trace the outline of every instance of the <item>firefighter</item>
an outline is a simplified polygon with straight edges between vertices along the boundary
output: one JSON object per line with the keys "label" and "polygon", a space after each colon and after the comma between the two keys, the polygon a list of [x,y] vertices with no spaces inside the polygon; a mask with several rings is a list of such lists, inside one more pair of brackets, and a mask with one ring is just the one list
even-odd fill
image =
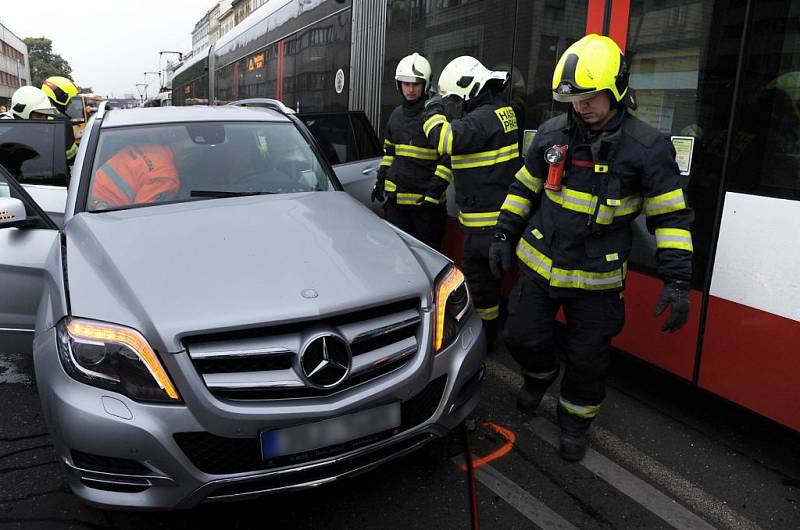
{"label": "firefighter", "polygon": [[[59,111],[61,119],[72,121],[66,112],[68,106],[73,97],[77,96],[79,91],[77,87],[70,79],[60,76],[51,76],[44,81],[41,88],[42,92],[49,98],[55,108]],[[70,163],[73,161],[78,149],[78,145],[74,137],[74,132],[71,126],[68,129],[66,143],[66,153],[67,159]]]}
{"label": "firefighter", "polygon": [[53,106],[45,94],[38,88],[31,86],[23,86],[16,90],[12,96],[10,110],[2,114],[2,119],[38,119],[42,120],[51,119],[57,115],[58,111]]}
{"label": "firefighter", "polygon": [[397,87],[403,99],[403,103],[394,109],[388,120],[384,142],[385,155],[381,163],[372,195],[372,201],[385,201],[384,208],[385,219],[435,249],[440,249],[446,224],[446,190],[453,177],[446,158],[441,158],[436,150],[428,147],[423,130],[423,112],[432,71],[427,60],[416,52],[403,58],[398,64],[395,76]]}
{"label": "firefighter", "polygon": [[166,201],[175,197],[180,187],[180,179],[174,162],[172,149],[166,145],[143,141],[129,145],[121,149],[96,170],[91,186],[89,205],[92,210],[100,210],[138,204]]}
{"label": "firefighter", "polygon": [[494,277],[489,265],[489,248],[503,201],[515,173],[520,166],[517,124],[514,112],[499,96],[509,81],[509,72],[488,70],[475,57],[463,56],[452,60],[442,71],[438,84],[439,94],[430,99],[426,105],[424,130],[431,146],[435,146],[440,154],[450,156],[460,222],[465,234],[462,268],[471,289],[476,309],[483,322],[488,346],[491,351],[498,329],[500,297],[500,280]]}
{"label": "firefighter", "polygon": [[570,112],[543,123],[505,199],[490,252],[493,271],[499,275],[509,267],[514,242],[521,272],[509,297],[509,314],[503,336],[510,352],[521,367],[524,382],[516,399],[519,410],[534,412],[550,384],[558,377],[560,367],[554,353],[553,330],[557,311],[563,307],[566,320],[566,358],[558,409],[561,457],[569,461],[582,460],[586,449],[585,433],[603,403],[611,339],[622,330],[625,316],[622,293],[632,242],[631,223],[644,208],[647,225],[656,238],[658,273],[665,283],[654,312],[657,317],[670,305],[670,314],[661,330],[674,332],[688,321],[692,250],[690,227],[693,217],[682,191],[673,146],[663,134],[628,113],[635,105],[625,60],[618,46],[608,37],[590,34],[568,47],[556,65],[552,83],[554,100],[571,103]]}

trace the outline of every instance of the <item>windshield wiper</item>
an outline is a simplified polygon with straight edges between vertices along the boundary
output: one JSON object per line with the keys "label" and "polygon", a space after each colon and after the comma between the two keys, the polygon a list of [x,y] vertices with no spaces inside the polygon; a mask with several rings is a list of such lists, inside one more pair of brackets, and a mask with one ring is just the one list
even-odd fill
{"label": "windshield wiper", "polygon": [[262,195],[276,194],[276,192],[262,191],[236,191],[214,190],[192,190],[190,193],[190,197],[210,197],[214,198],[235,197],[247,196]]}

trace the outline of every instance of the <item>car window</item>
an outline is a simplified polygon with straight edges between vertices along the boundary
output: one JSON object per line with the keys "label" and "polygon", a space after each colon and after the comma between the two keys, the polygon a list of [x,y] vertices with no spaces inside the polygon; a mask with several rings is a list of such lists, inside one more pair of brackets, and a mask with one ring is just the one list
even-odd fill
{"label": "car window", "polygon": [[319,144],[323,153],[332,165],[358,160],[358,155],[348,117],[346,113],[318,115],[299,115],[300,119],[305,123]]}
{"label": "car window", "polygon": [[364,113],[359,112],[355,112],[350,115],[360,160],[382,156],[383,152],[376,134]]}
{"label": "car window", "polygon": [[64,186],[66,178],[64,174],[54,171],[54,140],[57,128],[54,123],[39,123],[27,120],[1,120],[0,125],[0,162],[21,184],[42,184]]}
{"label": "car window", "polygon": [[293,123],[259,122],[199,122],[191,123],[101,130],[87,200],[87,210],[96,211],[170,202],[224,197],[251,194],[268,194],[319,191],[333,191],[333,185],[307,141]]}

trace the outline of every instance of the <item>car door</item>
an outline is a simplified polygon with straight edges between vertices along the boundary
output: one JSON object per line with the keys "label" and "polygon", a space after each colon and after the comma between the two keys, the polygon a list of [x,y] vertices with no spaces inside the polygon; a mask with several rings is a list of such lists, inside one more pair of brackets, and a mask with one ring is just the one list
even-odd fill
{"label": "car door", "polygon": [[302,113],[297,116],[304,122],[319,144],[323,153],[331,164],[345,190],[360,202],[376,212],[381,212],[380,203],[371,203],[371,193],[383,153],[377,136],[363,111],[350,111],[348,112],[322,113]]}
{"label": "car door", "polygon": [[20,334],[31,334],[34,328],[37,308],[41,296],[44,283],[44,270],[47,257],[59,237],[59,232],[55,224],[4,167],[0,167],[0,197],[10,197],[20,199],[25,207],[27,219],[32,220],[31,225],[24,227],[4,227],[0,224],[0,352],[7,351],[7,345],[12,342],[16,344]]}
{"label": "car door", "polygon": [[70,126],[69,122],[62,120],[45,121],[29,120],[0,120],[0,163],[26,190],[36,202],[58,226],[62,225],[66,202],[68,169],[65,150],[66,127]]}

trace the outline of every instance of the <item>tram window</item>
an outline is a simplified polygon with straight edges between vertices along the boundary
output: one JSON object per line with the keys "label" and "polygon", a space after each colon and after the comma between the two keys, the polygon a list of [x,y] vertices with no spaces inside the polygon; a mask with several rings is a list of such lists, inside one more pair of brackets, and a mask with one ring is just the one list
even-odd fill
{"label": "tram window", "polygon": [[765,27],[776,28],[769,32],[752,31],[743,62],[745,76],[741,91],[742,97],[738,108],[736,132],[730,154],[729,190],[772,197],[800,200],[800,49],[797,45],[800,29],[797,24],[786,23],[787,20],[796,20],[800,9],[800,0],[772,2],[769,10],[753,9],[753,28]]}

